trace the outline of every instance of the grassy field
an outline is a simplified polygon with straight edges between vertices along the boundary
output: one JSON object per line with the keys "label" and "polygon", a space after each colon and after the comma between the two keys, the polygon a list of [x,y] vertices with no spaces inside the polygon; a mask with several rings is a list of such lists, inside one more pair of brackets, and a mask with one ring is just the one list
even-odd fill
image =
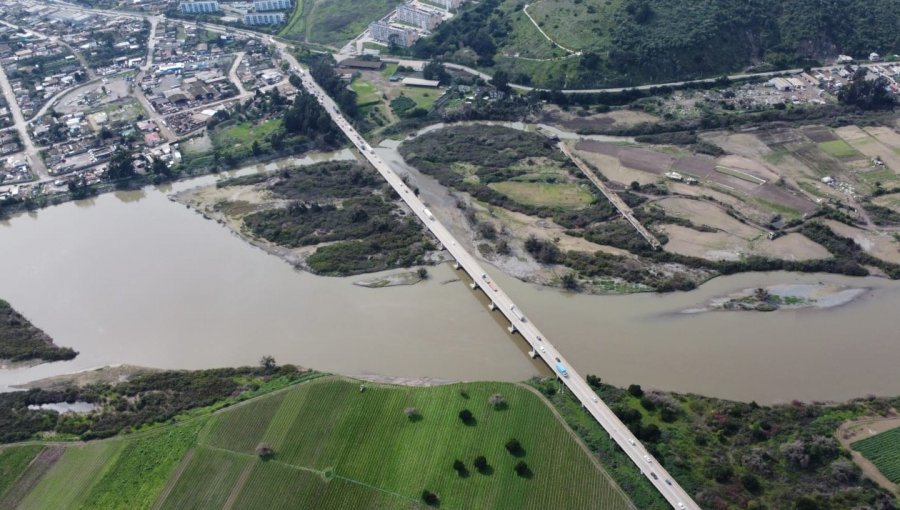
{"label": "grassy field", "polygon": [[852,443],[852,448],[860,453],[875,465],[884,476],[894,483],[900,484],[900,428],[895,428],[871,437]]}
{"label": "grassy field", "polygon": [[846,142],[843,140],[831,140],[833,141],[822,142],[817,144],[821,150],[832,156],[840,159],[843,158],[848,158],[860,156],[859,152],[857,151]]}
{"label": "grassy field", "polygon": [[361,106],[369,105],[380,102],[382,98],[381,93],[373,83],[360,79],[356,79],[350,86],[351,89],[356,92],[356,103]]}
{"label": "grassy field", "polygon": [[219,129],[215,129],[211,135],[215,147],[223,147],[250,146],[255,141],[263,142],[270,134],[278,130],[281,125],[281,119],[274,118],[264,121],[258,125],[248,122],[236,124]]}
{"label": "grassy field", "polygon": [[44,447],[36,444],[28,446],[17,447],[0,450],[0,499],[12,485],[14,481],[23,473],[33,459]]}
{"label": "grassy field", "polygon": [[401,94],[415,101],[418,107],[430,110],[434,104],[444,93],[444,91],[440,89],[435,89],[412,87],[404,87]]}
{"label": "grassy field", "polygon": [[307,0],[297,7],[280,35],[289,39],[335,46],[341,46],[366,30],[368,24],[381,18],[397,6],[398,0]]}
{"label": "grassy field", "polygon": [[[15,447],[0,451],[0,482],[19,490],[11,508],[231,508],[400,509],[422,508],[421,494],[426,489],[439,495],[441,507],[473,509],[567,508],[616,510],[634,508],[628,499],[595,463],[540,397],[526,387],[508,383],[475,383],[428,388],[370,385],[361,393],[358,382],[329,377],[321,378],[235,405],[212,415],[201,415],[178,424],[82,445],[70,445],[44,468],[23,485],[16,480],[41,447]],[[524,450],[513,455],[504,446],[512,437],[520,441]],[[272,447],[274,454],[263,461],[255,451],[260,443]],[[499,392],[507,404],[496,410],[487,399]],[[462,423],[457,414],[465,407],[475,415],[469,424]],[[526,462],[531,473],[520,477],[513,468],[520,461]],[[489,467],[480,471],[472,463],[479,454],[485,456]],[[466,463],[463,476],[453,469],[455,459]],[[407,416],[408,408],[416,408],[414,419]]]}
{"label": "grassy field", "polygon": [[594,199],[593,195],[580,185],[572,183],[547,183],[506,181],[508,182],[491,183],[489,187],[523,204],[571,209],[575,209],[589,205]]}

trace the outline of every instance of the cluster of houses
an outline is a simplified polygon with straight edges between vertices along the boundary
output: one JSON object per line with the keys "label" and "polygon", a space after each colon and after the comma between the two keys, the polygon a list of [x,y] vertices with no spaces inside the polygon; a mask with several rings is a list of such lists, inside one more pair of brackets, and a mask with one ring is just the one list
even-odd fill
{"label": "cluster of houses", "polygon": [[374,41],[391,46],[409,47],[419,38],[431,32],[444,21],[452,16],[451,11],[457,9],[465,0],[431,0],[427,3],[411,0],[407,3],[401,4],[396,10],[384,18],[369,25],[368,34]]}

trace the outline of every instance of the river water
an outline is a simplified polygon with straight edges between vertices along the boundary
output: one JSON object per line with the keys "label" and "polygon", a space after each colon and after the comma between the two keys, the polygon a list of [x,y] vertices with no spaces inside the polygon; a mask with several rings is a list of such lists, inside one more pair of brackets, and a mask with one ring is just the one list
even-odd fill
{"label": "river water", "polygon": [[[87,201],[67,203],[0,222],[0,295],[62,345],[81,351],[75,360],[0,371],[0,388],[48,376],[112,364],[124,363],[165,368],[202,368],[256,363],[262,355],[273,355],[277,361],[352,375],[369,374],[473,380],[519,380],[548,371],[523,355],[523,341],[507,334],[499,314],[487,312],[484,297],[470,290],[464,281],[445,282],[463,277],[446,264],[432,269],[430,281],[415,286],[371,289],[351,285],[357,278],[324,278],[297,271],[281,260],[245,243],[229,230],[168,199],[170,193],[216,181],[209,176],[163,188],[106,194]],[[693,292],[663,295],[598,296],[574,295],[521,282],[493,270],[494,277],[582,373],[593,373],[614,384],[631,384],[759,402],[803,400],[840,400],[870,394],[900,394],[899,284],[876,278],[857,279],[828,275],[748,274],[716,279]],[[840,308],[771,313],[717,312],[689,315],[676,313],[737,289],[780,283],[819,283],[868,287],[861,299]]]}

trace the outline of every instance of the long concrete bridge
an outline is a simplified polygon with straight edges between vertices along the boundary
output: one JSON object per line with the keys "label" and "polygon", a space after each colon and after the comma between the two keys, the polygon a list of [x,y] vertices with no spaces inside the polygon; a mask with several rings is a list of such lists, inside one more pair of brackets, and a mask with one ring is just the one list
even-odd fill
{"label": "long concrete bridge", "polygon": [[458,243],[453,236],[405,183],[340,113],[335,103],[286,51],[285,56],[301,76],[304,87],[315,96],[346,136],[399,195],[456,261],[456,267],[463,270],[473,279],[472,288],[482,290],[490,299],[490,308],[501,312],[510,323],[509,332],[518,332],[531,348],[530,354],[545,361],[581,403],[601,425],[670,504],[676,509],[696,509],[700,508],[687,493],[651,455],[626,426],[596,394],[537,327],[499,286],[487,274],[476,259]]}
{"label": "long concrete bridge", "polygon": [[[300,65],[290,53],[286,44],[272,37],[250,31],[215,25],[205,24],[205,28],[223,32],[230,31],[258,39],[266,43],[274,44],[281,50],[282,56],[301,77],[304,88],[315,96],[344,134],[392,187],[455,260],[457,269],[462,269],[473,279],[472,288],[482,290],[490,299],[489,307],[502,313],[510,323],[509,332],[518,332],[530,347],[530,354],[543,360],[555,372],[588,412],[593,416],[673,508],[681,510],[700,510],[699,506],[643,446],[627,427],[597,395],[561,354],[516,305],[512,300],[487,274],[476,259],[464,249],[390,166],[378,157],[374,150],[342,115],[334,102]],[[100,13],[115,17],[148,18],[144,15],[86,8],[58,1],[54,2],[78,11]],[[172,21],[187,23],[181,20]]]}

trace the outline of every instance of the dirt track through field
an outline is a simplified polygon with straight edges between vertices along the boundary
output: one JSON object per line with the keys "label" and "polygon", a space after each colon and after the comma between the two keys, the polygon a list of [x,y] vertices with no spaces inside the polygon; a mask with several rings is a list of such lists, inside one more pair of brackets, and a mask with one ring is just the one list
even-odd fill
{"label": "dirt track through field", "polygon": [[157,498],[151,510],[159,510],[172,491],[194,456],[196,450],[192,448],[184,455],[162,491]]}
{"label": "dirt track through field", "polygon": [[21,502],[34,488],[47,471],[58,461],[65,451],[66,447],[55,445],[44,448],[32,461],[27,468],[6,493],[0,501],[0,508],[16,508]]}

